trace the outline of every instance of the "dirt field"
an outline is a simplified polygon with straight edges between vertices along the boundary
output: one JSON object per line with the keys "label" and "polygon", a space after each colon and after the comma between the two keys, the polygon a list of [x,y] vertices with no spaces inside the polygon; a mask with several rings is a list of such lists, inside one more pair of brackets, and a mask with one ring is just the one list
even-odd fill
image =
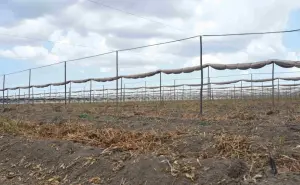
{"label": "dirt field", "polygon": [[199,105],[196,101],[163,102],[165,103],[154,102],[120,103],[117,111],[114,103],[96,104],[74,104],[66,106],[55,104],[18,105],[10,105],[1,110],[0,117],[0,184],[77,184],[155,185],[162,184],[172,185],[195,184],[281,184],[300,184],[300,102],[296,100],[289,100],[276,102],[276,107],[272,108],[270,100],[251,101],[217,100],[204,103],[204,116],[198,117]]}

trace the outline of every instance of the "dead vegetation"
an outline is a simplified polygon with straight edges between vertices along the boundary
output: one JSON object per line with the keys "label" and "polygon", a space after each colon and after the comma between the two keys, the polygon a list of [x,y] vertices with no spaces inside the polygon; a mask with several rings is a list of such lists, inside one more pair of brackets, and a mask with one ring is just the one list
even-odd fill
{"label": "dead vegetation", "polygon": [[49,139],[57,139],[66,140],[98,147],[123,151],[136,151],[144,153],[148,152],[157,151],[158,149],[162,149],[164,144],[168,141],[172,140],[185,133],[179,131],[162,132],[154,131],[154,130],[142,132],[134,131],[129,131],[121,129],[109,128],[96,128],[93,124],[81,123],[67,123],[56,125],[58,124],[50,124],[38,125],[38,124],[22,122],[13,120],[1,119],[0,122],[0,131],[3,133],[9,133],[32,138]]}
{"label": "dead vegetation", "polygon": [[[271,155],[275,160],[279,173],[300,173],[300,149],[299,144],[300,135],[298,123],[300,117],[297,104],[282,104],[280,109],[270,109],[268,102],[250,102],[245,103],[234,101],[206,102],[204,115],[200,117],[197,111],[198,107],[197,102],[187,101],[180,104],[168,102],[161,104],[151,102],[131,103],[121,103],[117,114],[113,104],[98,105],[94,104],[77,105],[66,107],[62,105],[37,105],[26,107],[24,105],[10,108],[3,112],[0,117],[0,133],[14,135],[32,139],[47,140],[52,139],[73,142],[104,149],[104,153],[128,153],[135,156],[153,155],[157,157],[164,156],[165,158],[161,161],[166,167],[165,172],[176,178],[184,178],[193,182],[202,177],[211,167],[205,166],[205,161],[213,160],[238,160],[232,165],[226,166],[227,176],[231,178],[244,178],[244,181],[254,182],[263,177],[262,171],[270,169],[269,159]],[[117,173],[127,166],[126,161],[118,159],[113,162],[112,172]],[[96,177],[90,178],[90,182],[103,182]],[[223,179],[219,179],[220,184],[224,183]]]}

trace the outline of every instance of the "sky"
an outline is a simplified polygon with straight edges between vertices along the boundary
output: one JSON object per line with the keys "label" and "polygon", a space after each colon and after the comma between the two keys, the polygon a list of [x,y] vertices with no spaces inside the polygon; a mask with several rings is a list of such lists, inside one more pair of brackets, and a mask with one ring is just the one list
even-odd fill
{"label": "sky", "polygon": [[[22,70],[107,52],[122,49],[168,41],[203,34],[214,34],[248,32],[276,31],[300,28],[300,2],[296,0],[242,0],[146,0],[140,1],[134,0],[0,0],[0,74],[6,74]],[[300,32],[286,34],[203,38],[203,63],[237,63],[252,62],[271,59],[300,60]],[[143,73],[159,69],[171,69],[199,65],[199,38],[161,46],[122,52],[119,53],[119,75]],[[67,63],[67,80],[108,77],[115,76],[116,70],[116,53]],[[54,82],[62,82],[64,78],[64,69],[63,63],[49,67],[31,70],[32,84],[42,84]],[[271,73],[270,66],[259,70],[239,71],[218,71],[211,69],[210,73],[211,77],[234,75],[242,75],[239,77],[226,77],[212,78],[212,81],[225,81],[244,77],[249,78],[250,73]],[[195,72],[190,74],[176,75],[163,75],[163,84],[169,84],[178,83],[199,83],[200,72]],[[6,87],[28,85],[28,70],[17,74],[6,75]],[[159,82],[159,75],[150,78],[134,80],[123,80],[127,86],[144,86],[145,82],[148,86],[155,85]],[[298,69],[281,69],[276,66],[276,76],[297,76]],[[96,88],[116,86],[114,81],[110,83],[96,83],[92,85]],[[74,85],[73,89],[81,89],[88,88],[89,84]],[[270,74],[263,75],[253,74],[253,78],[269,78]],[[207,77],[207,71],[203,75]]]}

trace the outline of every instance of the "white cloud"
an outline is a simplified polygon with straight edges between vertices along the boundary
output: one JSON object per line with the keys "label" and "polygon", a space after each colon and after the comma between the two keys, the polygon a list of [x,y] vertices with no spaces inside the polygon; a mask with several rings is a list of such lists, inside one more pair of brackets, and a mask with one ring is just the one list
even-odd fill
{"label": "white cloud", "polygon": [[113,71],[111,70],[113,69],[106,67],[101,67],[100,70],[101,73],[105,73]]}
{"label": "white cloud", "polygon": [[53,54],[49,53],[47,49],[43,47],[31,46],[17,46],[9,50],[0,50],[0,56],[14,59],[18,59],[25,60],[29,62],[33,61],[32,60],[36,62],[36,64],[42,65],[47,64],[51,64],[56,62],[59,61],[59,57]]}
{"label": "white cloud", "polygon": [[[84,1],[74,1],[59,11],[47,11],[46,15],[42,14],[38,16],[24,19],[12,25],[0,25],[0,33],[10,33],[25,37],[39,38],[59,42],[53,45],[50,53],[40,41],[34,42],[26,40],[14,39],[12,44],[10,37],[0,37],[0,41],[6,45],[5,49],[0,49],[0,56],[8,58],[27,58],[26,62],[34,62],[39,65],[48,64],[59,61],[83,57],[113,50],[155,43],[199,34],[262,31],[286,30],[286,24],[291,11],[300,7],[298,0],[267,0],[263,1],[253,0],[214,0],[164,1],[161,8],[157,8],[157,4],[149,0],[145,2],[136,2],[134,6],[128,6],[128,2],[120,2],[116,4],[110,1],[105,2],[123,8],[155,21],[164,22],[171,26],[164,26],[158,23],[124,14]],[[282,34],[275,35],[231,37],[204,38],[203,63],[227,63],[250,62],[272,58],[290,59],[297,58],[295,53],[288,51],[282,42]],[[120,61],[120,67],[124,73],[152,71],[158,68],[176,68],[184,66],[199,65],[199,44],[197,38],[193,41],[179,43],[131,51],[121,52],[119,57]],[[97,68],[103,73],[112,71],[115,67],[115,53],[110,55],[97,57],[69,63],[74,66]],[[141,7],[142,3],[148,3],[143,12]]]}

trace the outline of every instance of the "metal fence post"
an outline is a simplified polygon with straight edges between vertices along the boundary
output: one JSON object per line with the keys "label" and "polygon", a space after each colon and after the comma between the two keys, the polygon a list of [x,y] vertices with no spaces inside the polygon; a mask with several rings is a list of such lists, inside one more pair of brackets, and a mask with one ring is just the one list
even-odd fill
{"label": "metal fence post", "polygon": [[273,108],[275,104],[274,101],[274,61],[272,64],[272,102]]}
{"label": "metal fence post", "polygon": [[34,88],[32,86],[32,96],[31,94],[32,100],[33,105],[34,103]]}
{"label": "metal fence post", "polygon": [[9,98],[8,93],[9,95],[9,90],[7,88],[7,99],[6,97],[7,101],[7,104],[9,104]]}
{"label": "metal fence post", "polygon": [[289,92],[290,96],[290,99],[292,99],[292,87],[290,85],[290,94]]}
{"label": "metal fence post", "polygon": [[105,93],[104,84],[103,86],[103,91],[102,95],[103,97],[102,98],[104,103],[105,99]]}
{"label": "metal fence post", "polygon": [[20,87],[18,90],[18,104],[20,104]]}
{"label": "metal fence post", "polygon": [[71,97],[72,99],[71,92],[72,94],[71,87],[72,81],[71,83],[70,81],[69,90],[69,105],[71,102]]}
{"label": "metal fence post", "polygon": [[262,98],[264,98],[264,90],[263,81],[262,84]]}
{"label": "metal fence post", "polygon": [[155,102],[156,98],[154,93],[154,89],[152,89],[153,102],[154,100]]}
{"label": "metal fence post", "polygon": [[89,102],[92,103],[92,80],[90,80],[90,87],[89,98]]}
{"label": "metal fence post", "polygon": [[162,75],[160,71],[160,101],[162,101]]}
{"label": "metal fence post", "polygon": [[184,100],[184,94],[185,96],[184,91],[184,86],[183,84],[182,95],[182,100]]}
{"label": "metal fence post", "polygon": [[108,96],[109,98],[108,93],[108,89],[106,89],[106,102],[108,102],[109,101]]}
{"label": "metal fence post", "polygon": [[295,80],[294,82],[294,84],[293,91],[294,89],[293,94],[293,98],[297,98],[295,97],[294,97],[296,90],[295,86],[296,88],[295,84]]}
{"label": "metal fence post", "polygon": [[240,86],[241,90],[240,88],[241,99],[243,99],[243,89],[242,91],[243,86],[242,79],[241,82],[241,88]]}
{"label": "metal fence post", "polygon": [[45,105],[46,101],[46,93],[44,89],[44,95],[43,102]]}
{"label": "metal fence post", "polygon": [[7,76],[3,75],[3,84],[2,91],[3,89],[2,94],[2,99],[3,109],[5,105],[5,99],[4,101],[5,95],[5,77]]}
{"label": "metal fence post", "polygon": [[65,94],[64,92],[65,96],[64,98],[65,104],[66,106],[67,102],[67,73],[66,64],[66,60],[64,63],[64,82]]}
{"label": "metal fence post", "polygon": [[201,80],[200,95],[200,115],[204,114],[203,113],[203,99],[202,101],[203,95],[203,73],[202,58],[202,36],[199,37],[200,41],[200,64],[201,76]]}
{"label": "metal fence post", "polygon": [[207,94],[209,101],[211,99],[210,90],[210,69],[209,71],[210,67],[208,66],[207,70],[208,68],[208,83],[207,88],[208,86],[207,90]]}
{"label": "metal fence post", "polygon": [[84,85],[83,94],[83,98],[84,104],[86,100],[85,93],[85,87]]}
{"label": "metal fence post", "polygon": [[118,72],[119,72],[118,69],[119,71],[118,66],[118,51],[116,51],[116,102],[118,107],[118,75],[119,77]]}
{"label": "metal fence post", "polygon": [[125,103],[126,99],[126,87],[124,83],[123,97],[123,100]]}
{"label": "metal fence post", "polygon": [[235,83],[234,85],[234,93],[233,91],[234,95],[234,100],[236,100],[235,89]]}
{"label": "metal fence post", "polygon": [[191,85],[190,88],[190,100],[192,100],[192,94]]}
{"label": "metal fence post", "polygon": [[253,83],[252,72],[251,75],[251,98],[253,101]]}
{"label": "metal fence post", "polygon": [[28,101],[30,104],[30,100],[31,96],[30,94],[31,92],[30,93],[31,85],[31,69],[29,69],[29,80],[28,93],[28,99],[29,97]]}
{"label": "metal fence post", "polygon": [[276,80],[278,80],[277,91],[278,91],[277,94],[278,98],[277,96],[279,102],[280,94],[280,90],[279,86],[280,88],[279,83],[279,78]]}
{"label": "metal fence post", "polygon": [[93,94],[92,97],[92,101],[94,104],[95,100],[95,95],[96,91],[93,90],[92,93]]}
{"label": "metal fence post", "polygon": [[176,99],[176,94],[175,96],[176,90],[175,89],[176,81],[175,79],[174,82],[174,102]]}
{"label": "metal fence post", "polygon": [[121,88],[120,91],[121,89],[120,96],[121,103],[123,100],[123,77],[121,77],[121,86],[120,84]]}
{"label": "metal fence post", "polygon": [[145,88],[144,97],[144,101],[147,101],[147,97],[145,96],[147,96],[146,89],[147,88],[146,81],[145,82],[145,86],[144,90]]}
{"label": "metal fence post", "polygon": [[[50,84],[49,88],[50,88],[49,96],[50,102],[52,98],[51,99],[52,93],[51,95],[52,91],[52,88]],[[25,98],[25,97],[24,96],[24,98]]]}

